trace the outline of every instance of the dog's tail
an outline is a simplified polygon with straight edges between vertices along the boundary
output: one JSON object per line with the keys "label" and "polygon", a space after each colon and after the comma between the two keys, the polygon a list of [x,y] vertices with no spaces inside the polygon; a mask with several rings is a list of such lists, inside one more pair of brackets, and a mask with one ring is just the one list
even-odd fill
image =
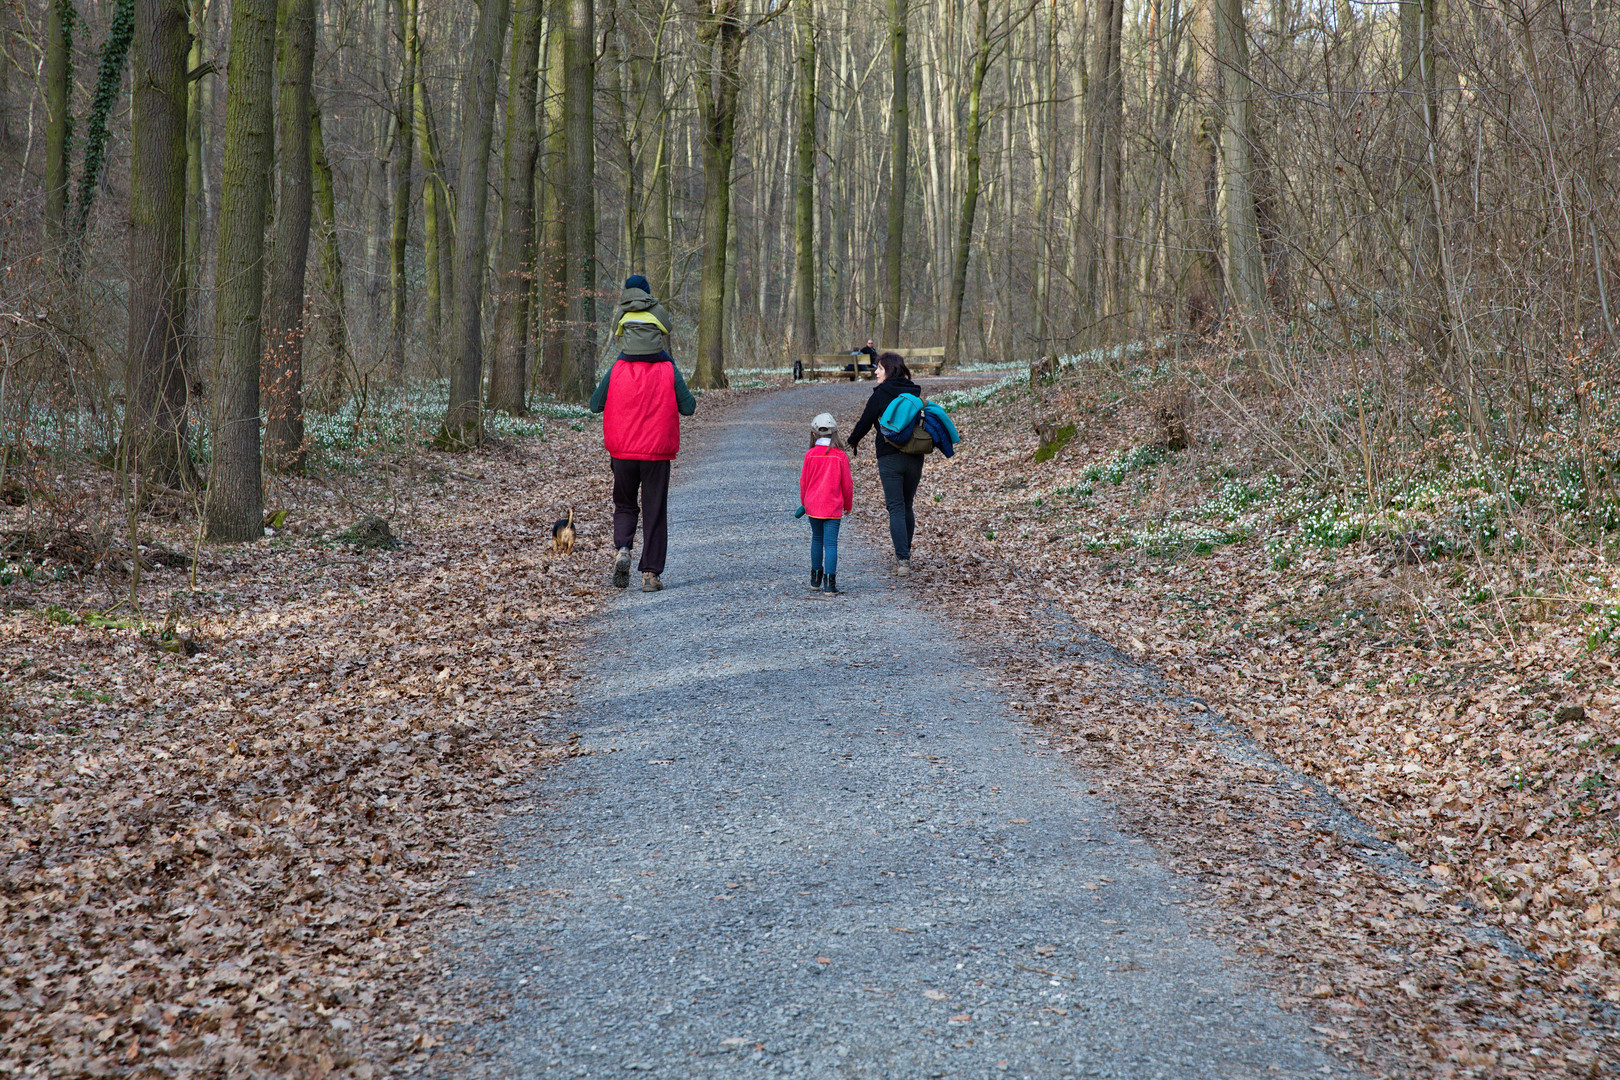
{"label": "dog's tail", "polygon": [[568,509],[566,519],[568,527],[572,528],[574,521],[574,509],[571,505]]}

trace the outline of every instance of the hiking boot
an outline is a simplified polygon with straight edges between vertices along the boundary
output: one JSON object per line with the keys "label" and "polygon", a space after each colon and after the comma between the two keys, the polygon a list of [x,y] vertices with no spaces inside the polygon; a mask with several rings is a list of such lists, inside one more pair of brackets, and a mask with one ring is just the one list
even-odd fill
{"label": "hiking boot", "polygon": [[836,585],[836,574],[827,574],[821,587],[821,591],[823,595],[838,595],[840,592]]}
{"label": "hiking boot", "polygon": [[651,572],[643,572],[641,591],[645,593],[650,593],[659,591],[663,589],[659,574]]}
{"label": "hiking boot", "polygon": [[623,589],[628,587],[630,576],[631,550],[627,548],[621,548],[617,550],[613,573],[613,587]]}
{"label": "hiking boot", "polygon": [[810,588],[815,591],[821,587],[824,575],[822,571],[814,569],[811,573]]}
{"label": "hiking boot", "polygon": [[896,576],[908,576],[911,570],[909,558],[898,558],[896,562],[895,571]]}

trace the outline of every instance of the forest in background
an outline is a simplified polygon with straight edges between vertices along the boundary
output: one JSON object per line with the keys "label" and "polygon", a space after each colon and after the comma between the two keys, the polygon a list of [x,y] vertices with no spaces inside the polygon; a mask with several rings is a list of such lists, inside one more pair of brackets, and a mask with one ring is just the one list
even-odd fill
{"label": "forest in background", "polygon": [[1572,470],[1589,513],[1611,499],[1611,276],[1615,268],[1616,22],[1605,0],[1271,4],[1221,0],[952,0],[946,3],[746,3],[741,0],[496,0],[481,7],[400,1],[18,0],[1,10],[6,57],[0,77],[0,170],[13,177],[0,220],[0,425],[13,478],[51,431],[122,461],[121,474],[188,491],[206,463],[208,532],[219,539],[258,536],[263,468],[298,471],[311,448],[302,417],[413,379],[447,383],[443,445],[477,442],[485,409],[523,414],[536,393],[582,400],[609,345],[601,320],[626,273],[644,269],[677,318],[677,351],[699,386],[723,386],[728,367],[785,366],[795,354],[859,343],[946,345],[953,361],[1032,361],[1112,342],[1153,340],[1181,360],[1232,344],[1309,445],[1310,467],[1376,503],[1401,451],[1424,446],[1469,469],[1535,460]]}

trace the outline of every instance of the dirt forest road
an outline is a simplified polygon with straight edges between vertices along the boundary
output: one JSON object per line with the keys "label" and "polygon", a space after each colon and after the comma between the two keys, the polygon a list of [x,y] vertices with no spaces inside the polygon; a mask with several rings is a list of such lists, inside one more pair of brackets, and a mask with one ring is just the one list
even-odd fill
{"label": "dirt forest road", "polygon": [[[827,408],[849,423],[869,386],[811,386],[749,400],[683,456],[675,475],[666,591],[618,597],[596,631],[572,724],[590,752],[555,768],[536,786],[538,812],[512,818],[496,868],[476,878],[487,912],[447,949],[445,965],[502,1005],[458,1037],[488,1077],[1057,1077],[1210,1078],[1347,1075],[1299,1017],[1280,1011],[1234,957],[1190,926],[1179,905],[1184,892],[1146,844],[1114,828],[1109,807],[1085,793],[1084,778],[1038,748],[1008,711],[966,642],[888,574],[887,541],[851,523],[841,542],[840,597],[825,601],[807,592],[807,527],[792,517],[807,418]],[[857,462],[857,500],[880,498],[869,456]]]}

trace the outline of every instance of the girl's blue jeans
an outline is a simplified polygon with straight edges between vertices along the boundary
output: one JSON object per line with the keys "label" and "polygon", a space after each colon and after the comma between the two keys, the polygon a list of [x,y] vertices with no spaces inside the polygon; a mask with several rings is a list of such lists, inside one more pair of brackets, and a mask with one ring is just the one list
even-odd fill
{"label": "girl's blue jeans", "polygon": [[824,572],[828,575],[836,574],[837,556],[837,542],[841,519],[827,519],[808,517],[811,528],[811,572]]}

